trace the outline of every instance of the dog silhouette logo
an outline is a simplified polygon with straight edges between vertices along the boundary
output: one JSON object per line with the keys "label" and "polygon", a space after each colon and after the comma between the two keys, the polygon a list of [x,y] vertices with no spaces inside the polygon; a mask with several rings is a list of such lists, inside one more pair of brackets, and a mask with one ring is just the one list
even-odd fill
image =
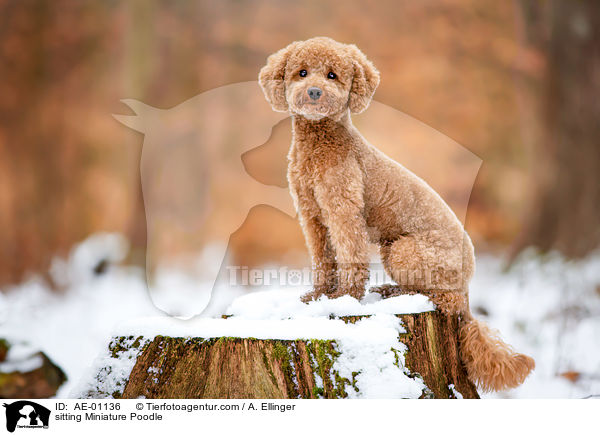
{"label": "dog silhouette logo", "polygon": [[8,404],[4,404],[6,416],[6,427],[9,432],[14,432],[16,428],[48,428],[51,411],[43,406],[31,401],[22,400]]}
{"label": "dog silhouette logo", "polygon": [[[296,211],[287,186],[287,161],[285,157],[291,142],[290,113],[273,112],[256,80],[227,85],[204,92],[171,108],[160,109],[132,99],[121,100],[134,114],[113,114],[115,120],[144,135],[140,161],[140,175],[147,229],[146,264],[147,281],[151,299],[158,308],[173,316],[188,318],[201,313],[208,306],[219,279],[227,283],[226,267],[235,266],[227,250],[230,236],[242,226],[253,207],[261,205],[290,218],[296,218]],[[363,135],[390,157],[425,180],[446,199],[459,219],[463,222],[474,182],[482,162],[480,158],[450,138],[412,117],[384,104],[373,101],[368,110],[353,119]],[[274,149],[280,142],[284,149],[281,159],[272,153],[253,169],[243,157],[258,149]],[[157,273],[164,266],[185,270],[187,275],[195,277],[193,282],[168,280],[169,276]],[[280,178],[264,175],[275,169],[281,171]],[[168,288],[168,298],[163,298],[163,288]],[[168,285],[161,285],[162,277]]]}
{"label": "dog silhouette logo", "polygon": [[[266,143],[272,134],[273,127],[289,116],[273,112],[267,104],[257,83],[247,82],[225,86],[205,92],[170,109],[158,109],[135,100],[122,100],[136,115],[113,115],[117,120],[134,130],[144,134],[144,141],[140,162],[140,173],[147,228],[146,267],[150,295],[156,306],[171,315],[187,318],[202,312],[209,303],[218,275],[227,264],[227,244],[230,236],[242,226],[252,208],[261,205],[270,207],[293,218],[296,214],[287,186],[265,184],[248,173],[241,158],[244,154]],[[186,286],[170,285],[168,301],[162,302],[160,289],[161,275],[153,272],[160,271],[163,265],[186,271],[187,276],[194,276],[194,282]],[[202,267],[196,267],[195,256],[202,252]]]}

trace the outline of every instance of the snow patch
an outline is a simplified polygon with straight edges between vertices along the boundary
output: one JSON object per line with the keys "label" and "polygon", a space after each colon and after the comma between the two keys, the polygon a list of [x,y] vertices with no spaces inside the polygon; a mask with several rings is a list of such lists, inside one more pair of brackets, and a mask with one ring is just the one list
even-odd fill
{"label": "snow patch", "polygon": [[6,356],[6,360],[0,363],[0,373],[4,373],[19,372],[24,373],[36,370],[43,366],[43,359],[38,350],[26,343],[20,343],[10,343],[11,345]]}
{"label": "snow patch", "polygon": [[456,389],[454,384],[449,384],[448,387],[451,391],[456,399],[464,399],[463,395]]}
{"label": "snow patch", "polygon": [[435,310],[435,306],[425,295],[402,295],[386,299],[382,299],[378,293],[368,293],[360,302],[348,295],[335,299],[329,299],[323,296],[316,301],[305,304],[299,299],[308,290],[304,288],[294,288],[296,289],[276,290],[256,292],[236,298],[225,312],[229,315],[238,316],[250,319],[277,319],[334,316],[374,315],[379,313],[396,314],[417,313]]}
{"label": "snow patch", "polygon": [[397,339],[400,333],[405,332],[398,317],[388,314],[377,314],[370,318],[363,319],[355,324],[351,334],[337,341],[337,349],[340,353],[333,366],[334,371],[338,371],[339,375],[354,382],[345,389],[349,398],[375,398],[382,399],[405,398],[419,398],[426,387],[420,378],[411,378],[404,364],[404,353],[407,347]]}
{"label": "snow patch", "polygon": [[147,340],[130,337],[128,338],[121,338],[119,342],[114,340],[106,346],[107,351],[96,358],[88,372],[70,393],[70,397],[75,398],[106,398],[121,397],[128,379],[135,364],[137,357],[143,348],[148,342]]}

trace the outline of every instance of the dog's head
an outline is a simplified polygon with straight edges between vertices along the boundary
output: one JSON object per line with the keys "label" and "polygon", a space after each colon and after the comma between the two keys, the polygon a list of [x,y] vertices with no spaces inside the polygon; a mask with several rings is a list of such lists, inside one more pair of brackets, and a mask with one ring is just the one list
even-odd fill
{"label": "dog's head", "polygon": [[379,72],[360,50],[355,45],[343,44],[326,37],[318,37],[303,41],[294,42],[269,57],[266,64],[260,71],[259,82],[268,101],[276,111],[287,112],[313,119],[338,116],[348,109],[353,113],[360,113],[367,108],[379,83]]}

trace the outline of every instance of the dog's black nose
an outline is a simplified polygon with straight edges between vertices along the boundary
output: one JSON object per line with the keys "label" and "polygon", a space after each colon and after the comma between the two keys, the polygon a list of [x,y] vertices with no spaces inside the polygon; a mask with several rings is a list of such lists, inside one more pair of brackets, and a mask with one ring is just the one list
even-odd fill
{"label": "dog's black nose", "polygon": [[322,91],[320,88],[316,87],[311,87],[309,88],[308,88],[307,92],[311,99],[316,100],[318,100],[321,96],[322,95]]}

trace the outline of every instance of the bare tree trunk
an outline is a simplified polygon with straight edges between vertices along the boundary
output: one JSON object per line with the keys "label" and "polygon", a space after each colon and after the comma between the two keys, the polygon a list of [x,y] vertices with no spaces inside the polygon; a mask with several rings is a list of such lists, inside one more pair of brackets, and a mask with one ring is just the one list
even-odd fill
{"label": "bare tree trunk", "polygon": [[600,246],[600,18],[600,3],[596,1],[583,1],[573,2],[556,0],[548,3],[521,1],[528,42],[538,47],[547,57],[547,67],[544,89],[537,110],[541,112],[543,133],[536,149],[532,171],[533,183],[532,202],[520,236],[513,247],[513,257],[528,246],[534,246],[545,252],[555,248],[570,257],[581,257]]}

